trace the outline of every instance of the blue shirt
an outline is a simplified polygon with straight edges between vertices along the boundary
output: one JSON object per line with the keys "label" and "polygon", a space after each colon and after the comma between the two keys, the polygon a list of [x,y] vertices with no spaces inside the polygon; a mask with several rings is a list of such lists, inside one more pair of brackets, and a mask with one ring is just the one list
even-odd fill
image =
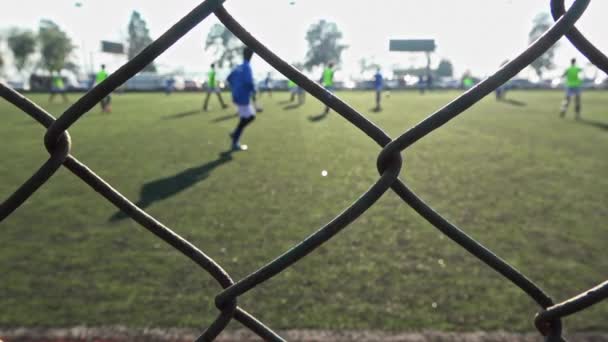
{"label": "blue shirt", "polygon": [[228,76],[227,80],[231,88],[233,102],[238,105],[247,105],[250,103],[250,99],[255,90],[254,87],[254,83],[251,66],[247,60],[244,63],[236,67]]}
{"label": "blue shirt", "polygon": [[381,74],[380,73],[376,73],[374,76],[374,84],[377,89],[382,87],[383,85],[383,78]]}

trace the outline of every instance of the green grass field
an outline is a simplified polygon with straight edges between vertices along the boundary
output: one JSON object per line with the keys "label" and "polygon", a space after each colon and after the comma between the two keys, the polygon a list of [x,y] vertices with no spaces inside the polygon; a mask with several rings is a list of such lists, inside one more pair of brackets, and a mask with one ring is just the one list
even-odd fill
{"label": "green grass field", "polygon": [[[134,202],[210,255],[238,280],[268,262],[326,223],[361,195],[378,177],[375,164],[380,148],[336,113],[318,119],[323,106],[311,97],[302,108],[284,109],[287,93],[275,93],[273,98],[261,98],[265,110],[245,132],[243,140],[250,150],[227,155],[228,133],[236,123],[233,109],[222,111],[212,98],[213,111],[200,113],[201,94],[178,94],[168,97],[158,94],[114,95],[114,113],[102,116],[97,107],[70,128],[74,155]],[[512,92],[508,96],[524,103],[514,105],[486,99],[406,151],[402,178],[434,208],[529,276],[559,302],[606,280],[608,231],[608,92],[584,93],[584,122],[558,118],[561,92]],[[114,207],[63,168],[44,187],[0,225],[0,327],[33,326],[114,325],[172,327],[203,327],[217,315],[213,301],[220,288],[205,272],[130,220],[119,217]],[[471,331],[478,330],[532,331],[536,306],[526,295],[441,234],[389,191],[377,204],[335,238],[291,268],[238,299],[240,305],[273,328],[291,328]],[[42,144],[44,128],[0,99],[1,126],[0,198],[5,198],[49,157]],[[455,91],[429,94],[395,93],[385,100],[383,113],[371,113],[373,94],[344,92],[339,95],[395,137],[458,95]],[[608,302],[564,320],[571,331],[607,330]],[[32,98],[58,116],[64,105],[47,105],[47,97],[35,94]]]}

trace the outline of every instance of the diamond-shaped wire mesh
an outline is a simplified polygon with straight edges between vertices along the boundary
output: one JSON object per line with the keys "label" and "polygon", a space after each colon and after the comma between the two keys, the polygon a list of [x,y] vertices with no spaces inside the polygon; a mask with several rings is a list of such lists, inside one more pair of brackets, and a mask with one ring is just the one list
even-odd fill
{"label": "diamond-shaped wire mesh", "polygon": [[[399,177],[403,162],[401,153],[416,142],[472,106],[514,76],[540,56],[564,36],[595,65],[608,74],[608,58],[583,36],[575,27],[576,22],[586,10],[591,0],[576,0],[567,11],[563,0],[551,0],[551,11],[556,23],[518,56],[502,67],[497,72],[398,137],[393,139],[351,107],[302,74],[275,54],[244,29],[223,7],[224,0],[206,0],[185,16],[176,24],[139,54],[73,104],[57,120],[43,109],[4,84],[0,82],[0,96],[17,107],[47,128],[43,141],[51,157],[31,177],[0,205],[0,223],[52,177],[62,165],[135,221],[195,262],[215,279],[224,289],[215,299],[219,314],[196,341],[211,341],[223,331],[231,320],[235,319],[265,340],[283,341],[279,335],[237,305],[238,297],[281,272],[311,252],[345,228],[375,203],[389,188],[427,221],[456,243],[517,286],[542,308],[533,321],[547,341],[563,341],[561,318],[583,310],[608,297],[608,281],[564,302],[557,304],[540,288],[517,270],[441,216],[416,195]],[[277,70],[324,103],[362,131],[382,147],[377,160],[377,167],[380,177],[357,201],[327,224],[282,255],[236,283],[213,259],[139,208],[70,154],[71,142],[67,129],[105,97],[151,62],[212,13],[234,34]]]}

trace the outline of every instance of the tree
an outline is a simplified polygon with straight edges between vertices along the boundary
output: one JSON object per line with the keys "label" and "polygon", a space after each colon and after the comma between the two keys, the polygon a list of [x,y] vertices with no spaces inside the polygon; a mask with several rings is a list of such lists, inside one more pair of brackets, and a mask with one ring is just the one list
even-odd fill
{"label": "tree", "polygon": [[42,58],[42,63],[49,72],[57,71],[61,71],[69,60],[71,54],[74,49],[72,42],[65,32],[61,30],[57,24],[49,20],[42,20],[40,23],[39,33],[38,37],[40,42],[40,50]]}
{"label": "tree", "polygon": [[439,64],[436,71],[437,76],[442,77],[452,77],[453,75],[453,66],[451,62],[450,61],[446,59],[442,59]]}
{"label": "tree", "polygon": [[363,74],[369,71],[374,71],[380,67],[379,63],[374,63],[373,58],[369,60],[366,58],[361,58],[359,61],[360,70],[361,74]]}
{"label": "tree", "polygon": [[[0,48],[0,72],[1,71],[5,63],[3,57],[2,53],[2,49]],[[0,35],[0,47],[1,47],[1,44],[2,38]]]}
{"label": "tree", "polygon": [[[542,78],[542,74],[546,71],[552,70],[555,66],[553,62],[555,54],[555,50],[558,45],[557,43],[550,48],[550,49],[537,59],[531,63],[531,66],[537,74],[539,78]],[[546,13],[541,13],[535,17],[533,21],[533,25],[532,29],[529,34],[529,42],[531,43],[535,41],[545,32],[552,26],[552,20],[550,14]]]}
{"label": "tree", "polygon": [[74,73],[78,73],[80,69],[79,65],[71,61],[67,61],[64,66],[65,70],[68,70]]}
{"label": "tree", "polygon": [[[132,59],[154,41],[150,36],[149,30],[146,22],[138,11],[133,11],[129,22],[128,29],[128,58]],[[156,68],[154,64],[150,63],[142,71],[155,72]]]}
{"label": "tree", "polygon": [[15,60],[15,66],[20,73],[27,64],[29,56],[35,52],[37,42],[35,34],[29,30],[20,30],[16,28],[11,30],[7,39],[8,45],[11,50]]}
{"label": "tree", "polygon": [[339,43],[343,36],[343,35],[335,23],[329,22],[321,19],[318,23],[311,25],[306,35],[306,39],[308,43],[308,51],[306,57],[305,66],[309,71],[316,66],[325,65],[331,62],[338,64],[340,63],[342,52],[349,46]]}
{"label": "tree", "polygon": [[241,54],[243,46],[242,42],[230,31],[221,24],[215,23],[211,28],[207,36],[205,44],[205,50],[213,49],[214,60],[216,60],[219,67],[223,67],[227,61],[229,67],[233,67]]}

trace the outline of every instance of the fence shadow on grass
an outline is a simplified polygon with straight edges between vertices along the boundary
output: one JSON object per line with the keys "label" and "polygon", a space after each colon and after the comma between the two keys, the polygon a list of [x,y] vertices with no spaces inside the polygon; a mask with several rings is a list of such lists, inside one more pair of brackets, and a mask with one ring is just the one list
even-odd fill
{"label": "fence shadow on grass", "polygon": [[[187,169],[174,175],[149,182],[143,185],[140,191],[140,198],[135,205],[143,209],[148,207],[153,203],[164,200],[173,196],[206,179],[213,170],[233,160],[232,156],[233,151],[220,152],[217,159],[192,168]],[[120,220],[129,217],[120,210],[110,218],[110,221]]]}
{"label": "fence shadow on grass", "polygon": [[522,107],[527,106],[527,103],[525,102],[512,99],[502,99],[497,101],[500,103],[508,104],[510,105]]}
{"label": "fence shadow on grass", "polygon": [[226,115],[213,119],[212,122],[216,122],[215,123],[229,120],[238,117],[238,114],[229,114],[231,115]]}
{"label": "fence shadow on grass", "polygon": [[308,117],[309,121],[314,122],[318,122],[323,120],[327,117],[329,113],[322,113],[318,115],[310,116]]}
{"label": "fence shadow on grass", "polygon": [[586,125],[591,126],[604,130],[608,131],[608,122],[603,122],[582,118],[578,120],[575,122],[581,123]]}
{"label": "fence shadow on grass", "polygon": [[291,104],[283,107],[283,110],[293,110],[298,108],[302,106],[302,104],[298,103],[294,103],[296,104]]}
{"label": "fence shadow on grass", "polygon": [[178,119],[199,114],[201,114],[201,110],[189,110],[191,111],[187,111],[173,114],[162,117],[163,120]]}

